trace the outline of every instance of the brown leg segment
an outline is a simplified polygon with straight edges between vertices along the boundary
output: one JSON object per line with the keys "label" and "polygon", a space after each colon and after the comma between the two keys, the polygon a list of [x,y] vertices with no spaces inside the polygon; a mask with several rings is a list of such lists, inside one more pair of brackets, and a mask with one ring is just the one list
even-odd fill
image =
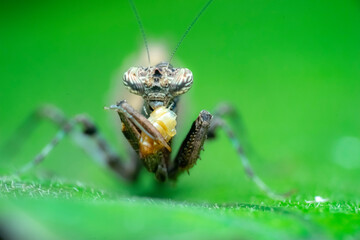
{"label": "brown leg segment", "polygon": [[130,105],[124,100],[123,100],[114,105],[104,108],[107,109],[112,109],[118,112],[121,119],[127,120],[127,122],[130,122],[135,126],[142,132],[143,132],[158,143],[159,144],[160,144],[166,148],[171,152],[171,148],[160,133],[152,124],[147,118],[138,112]]}
{"label": "brown leg segment", "polygon": [[206,140],[209,127],[211,122],[212,116],[209,112],[204,110],[200,112],[198,118],[194,122],[189,132],[184,140],[172,165],[170,169],[168,174],[170,179],[175,180],[183,171],[187,171],[194,166],[196,162],[199,158],[200,152],[203,148],[204,141]]}
{"label": "brown leg segment", "polygon": [[162,150],[154,154],[149,155],[141,159],[148,171],[154,173],[157,180],[164,183],[168,178],[168,165],[170,158],[170,150],[171,152],[170,144],[172,143],[167,143],[164,138],[160,133],[148,119],[138,112],[131,106],[125,101],[121,101],[114,105],[113,105],[106,109],[113,109],[118,112],[120,118],[123,123],[123,131],[129,142],[136,152],[141,156],[139,153],[139,147],[140,133],[144,132],[151,138],[164,147]]}

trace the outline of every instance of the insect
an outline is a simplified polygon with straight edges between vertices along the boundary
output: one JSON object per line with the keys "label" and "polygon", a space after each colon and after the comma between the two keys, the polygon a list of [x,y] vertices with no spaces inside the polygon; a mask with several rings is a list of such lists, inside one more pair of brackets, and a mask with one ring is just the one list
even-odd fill
{"label": "insect", "polygon": [[168,61],[150,65],[150,55],[145,34],[138,13],[132,0],[129,0],[130,4],[138,22],[146,47],[150,67],[131,67],[124,73],[123,80],[124,85],[131,93],[142,97],[144,103],[140,113],[124,99],[104,109],[116,111],[121,121],[123,134],[132,147],[134,153],[130,157],[130,164],[125,164],[122,158],[112,151],[106,140],[102,137],[96,125],[84,115],[79,115],[69,120],[54,108],[47,106],[40,109],[36,112],[36,116],[49,119],[62,128],[51,142],[44,147],[34,160],[19,170],[19,174],[27,171],[42,162],[55,146],[68,134],[76,130],[79,124],[82,128],[82,136],[91,140],[96,143],[96,150],[92,149],[83,142],[79,142],[80,146],[89,152],[96,152],[111,170],[129,181],[136,181],[140,169],[143,165],[149,172],[153,173],[158,181],[176,180],[183,172],[187,172],[196,164],[206,139],[215,138],[217,129],[223,129],[233,144],[245,169],[246,174],[254,181],[256,185],[268,195],[273,198],[281,197],[270,190],[254,172],[251,167],[240,142],[233,132],[230,126],[223,118],[227,115],[235,115],[233,107],[226,105],[220,105],[212,114],[206,110],[202,110],[191,126],[174,159],[171,161],[172,141],[176,134],[176,129],[178,109],[178,105],[181,96],[189,91],[194,81],[192,72],[186,68],[173,67],[171,61],[175,53],[194,24],[209,6],[213,0],[209,0],[200,11],[183,35]]}

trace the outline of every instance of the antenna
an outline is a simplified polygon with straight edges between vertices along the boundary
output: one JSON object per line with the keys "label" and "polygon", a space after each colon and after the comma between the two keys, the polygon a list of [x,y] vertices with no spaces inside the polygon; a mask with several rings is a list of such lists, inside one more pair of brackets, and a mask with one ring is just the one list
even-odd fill
{"label": "antenna", "polygon": [[182,36],[176,47],[172,53],[168,62],[168,67],[170,64],[171,60],[172,60],[174,55],[183,41],[185,37],[186,37],[193,26],[197,21],[204,11],[206,10],[213,0],[209,0],[203,7],[192,22],[189,26],[185,32]]}
{"label": "antenna", "polygon": [[150,65],[150,57],[148,45],[147,40],[143,26],[141,20],[134,3],[133,0],[129,0],[129,2],[135,15],[143,38],[147,53],[149,65]]}

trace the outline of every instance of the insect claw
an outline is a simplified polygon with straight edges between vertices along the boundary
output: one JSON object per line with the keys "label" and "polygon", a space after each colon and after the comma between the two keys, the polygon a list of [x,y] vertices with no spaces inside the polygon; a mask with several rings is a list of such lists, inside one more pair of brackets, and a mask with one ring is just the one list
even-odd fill
{"label": "insect claw", "polygon": [[106,106],[103,108],[106,110],[113,110],[118,111],[122,109],[116,105],[112,105],[108,107]]}
{"label": "insect claw", "polygon": [[190,174],[190,173],[188,169],[186,170],[188,174],[189,176]]}
{"label": "insect claw", "polygon": [[113,109],[122,110],[122,108],[118,105],[120,104],[115,104],[117,105],[112,105],[108,108]]}
{"label": "insect claw", "polygon": [[170,152],[172,151],[171,147],[167,144],[167,142],[162,139],[160,139],[159,138],[158,143],[162,145]]}

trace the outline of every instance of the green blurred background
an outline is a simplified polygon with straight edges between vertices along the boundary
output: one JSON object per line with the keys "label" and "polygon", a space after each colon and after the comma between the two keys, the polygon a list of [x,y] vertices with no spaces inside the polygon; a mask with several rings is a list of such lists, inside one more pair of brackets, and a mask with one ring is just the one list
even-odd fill
{"label": "green blurred background", "polygon": [[[250,160],[255,170],[272,189],[281,192],[298,189],[292,199],[303,203],[319,195],[332,201],[353,201],[359,209],[360,129],[360,3],[354,0],[340,1],[225,1],[215,0],[198,21],[175,55],[175,61],[192,70],[194,75],[194,85],[189,93],[184,126],[178,132],[186,132],[201,109],[212,110],[221,101],[231,102],[243,116],[247,134],[254,150]],[[139,51],[143,45],[138,25],[127,1],[2,1],[0,11],[0,144],[10,137],[21,122],[41,103],[51,103],[59,107],[69,116],[84,112],[91,116],[114,147],[125,148],[117,140],[107,117],[115,113],[103,111],[103,107],[111,104],[106,96],[111,86],[111,81],[127,57]],[[123,183],[105,169],[101,168],[67,139],[55,149],[44,163],[31,173],[30,180],[48,174],[66,179],[71,182],[80,181],[91,186],[124,196],[149,196],[196,203],[235,202],[257,203],[266,201],[266,197],[244,176],[242,167],[228,139],[221,133],[219,139],[206,143],[201,161],[186,175],[181,176],[177,183],[160,187],[154,181],[153,176],[143,171],[141,179],[134,187]],[[135,1],[146,32],[150,39],[164,41],[172,49],[206,1]],[[12,160],[1,156],[1,172],[4,176],[31,159],[55,134],[57,129],[44,122]]]}

